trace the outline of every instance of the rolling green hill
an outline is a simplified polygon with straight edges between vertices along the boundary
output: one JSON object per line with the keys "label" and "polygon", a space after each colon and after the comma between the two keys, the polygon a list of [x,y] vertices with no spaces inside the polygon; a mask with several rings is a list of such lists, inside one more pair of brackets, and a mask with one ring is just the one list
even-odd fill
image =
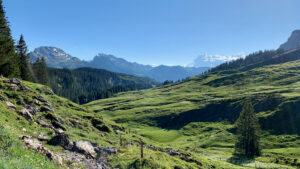
{"label": "rolling green hill", "polygon": [[275,164],[288,165],[292,167],[299,166],[300,148],[300,50],[284,51],[273,51],[259,52],[248,56],[247,58],[219,66],[208,73],[188,79],[182,82],[163,86],[157,88],[140,91],[122,93],[113,98],[96,101],[87,104],[86,106],[95,112],[101,114],[105,117],[127,127],[143,136],[151,143],[186,150],[206,157],[210,160],[217,160],[237,164],[232,161],[232,156],[234,141],[234,122],[238,117],[245,99],[251,99],[263,130],[262,144],[264,149],[263,156],[256,158],[256,162],[252,161],[237,163],[244,167],[281,168]]}
{"label": "rolling green hill", "polygon": [[160,83],[155,81],[148,78],[137,77],[129,75],[107,71],[102,69],[84,68],[80,68],[72,70],[68,69],[64,69],[48,68],[48,72],[50,81],[50,85],[51,87],[57,95],[67,98],[75,102],[80,104],[89,102],[95,100],[111,97],[114,93],[136,90],[151,88],[160,85]]}

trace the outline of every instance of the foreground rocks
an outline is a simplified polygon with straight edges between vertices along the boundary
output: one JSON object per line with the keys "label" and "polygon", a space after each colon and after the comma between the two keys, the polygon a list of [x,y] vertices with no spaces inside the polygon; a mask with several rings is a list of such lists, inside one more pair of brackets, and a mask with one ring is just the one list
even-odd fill
{"label": "foreground rocks", "polygon": [[[53,153],[55,152],[49,150],[45,147],[44,147],[42,143],[36,139],[35,139],[30,136],[23,136],[19,138],[24,142],[26,148],[34,150],[39,153],[43,154],[51,160],[62,166],[64,166],[63,161],[71,161],[73,166],[84,166],[85,168],[92,169],[110,169],[110,168],[107,164],[107,160],[105,155],[101,153],[106,153],[99,148],[97,144],[92,143],[88,141],[77,141],[71,144],[71,145],[75,145],[69,150],[65,150],[64,152],[60,153]],[[37,132],[36,132],[35,134],[42,134]]]}

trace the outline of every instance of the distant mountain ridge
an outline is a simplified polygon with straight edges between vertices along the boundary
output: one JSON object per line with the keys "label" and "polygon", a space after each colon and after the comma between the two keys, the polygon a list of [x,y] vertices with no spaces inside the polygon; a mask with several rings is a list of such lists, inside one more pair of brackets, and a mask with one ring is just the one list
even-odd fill
{"label": "distant mountain ridge", "polygon": [[99,54],[94,57],[92,61],[84,61],[70,55],[65,52],[61,49],[54,47],[39,47],[30,53],[30,60],[33,62],[38,58],[44,57],[48,66],[54,68],[63,68],[74,69],[84,67],[88,67],[100,69],[104,69],[109,71],[143,77],[149,77],[161,82],[166,80],[170,80],[175,81],[200,74],[205,71],[209,69],[208,67],[201,67],[197,68],[193,67],[169,66],[162,65],[155,67],[148,65],[139,64],[134,62],[129,62],[124,59],[116,57],[112,55],[103,54]]}

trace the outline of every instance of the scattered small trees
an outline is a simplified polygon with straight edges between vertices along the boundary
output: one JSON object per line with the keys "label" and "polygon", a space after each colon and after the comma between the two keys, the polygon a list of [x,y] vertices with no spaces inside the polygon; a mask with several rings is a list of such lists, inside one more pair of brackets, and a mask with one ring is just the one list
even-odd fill
{"label": "scattered small trees", "polygon": [[254,111],[253,105],[250,101],[246,101],[243,107],[243,109],[237,121],[236,120],[237,134],[237,141],[235,145],[235,153],[237,154],[244,155],[250,158],[251,158],[257,155],[260,155],[261,152],[259,143],[260,139],[260,128],[258,120]]}
{"label": "scattered small trees", "polygon": [[32,81],[32,78],[30,73],[31,63],[29,61],[29,56],[26,43],[22,34],[20,38],[16,47],[17,54],[19,55],[20,63],[20,72],[21,77],[23,80]]}

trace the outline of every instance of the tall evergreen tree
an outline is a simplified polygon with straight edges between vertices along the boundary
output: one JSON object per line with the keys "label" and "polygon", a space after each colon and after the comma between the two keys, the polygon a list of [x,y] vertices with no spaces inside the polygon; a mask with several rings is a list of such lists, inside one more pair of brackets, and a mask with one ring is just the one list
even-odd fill
{"label": "tall evergreen tree", "polygon": [[35,82],[46,85],[49,85],[49,81],[48,72],[46,64],[44,57],[43,57],[40,59],[39,57],[33,65],[34,79]]}
{"label": "tall evergreen tree", "polygon": [[31,67],[29,60],[29,56],[26,43],[24,39],[23,35],[21,35],[20,39],[17,46],[16,45],[17,54],[19,55],[20,63],[20,72],[21,77],[23,80],[32,81],[32,78],[30,73]]}
{"label": "tall evergreen tree", "polygon": [[244,155],[250,158],[251,158],[257,155],[260,155],[260,147],[259,143],[260,137],[260,131],[261,131],[259,123],[255,113],[254,110],[252,103],[250,101],[246,101],[243,107],[243,109],[236,123],[237,131],[237,141],[235,145],[235,153],[237,154]]}
{"label": "tall evergreen tree", "polygon": [[15,52],[14,42],[11,36],[11,31],[8,25],[8,21],[6,20],[5,13],[2,3],[2,0],[0,0],[0,74],[1,74],[8,77],[19,77],[20,73],[19,64],[19,60],[17,55]]}

